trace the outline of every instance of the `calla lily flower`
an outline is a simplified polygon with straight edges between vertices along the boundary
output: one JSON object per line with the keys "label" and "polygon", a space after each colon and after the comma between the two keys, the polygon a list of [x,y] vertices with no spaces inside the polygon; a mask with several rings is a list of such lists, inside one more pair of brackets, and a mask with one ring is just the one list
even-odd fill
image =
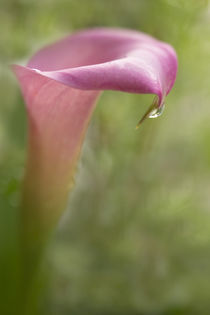
{"label": "calla lily flower", "polygon": [[26,66],[14,65],[13,69],[18,79],[25,100],[28,116],[29,132],[28,159],[24,183],[23,204],[25,225],[32,220],[34,225],[39,225],[40,230],[54,226],[64,209],[73,181],[74,170],[79,156],[83,140],[98,97],[103,90],[115,90],[132,93],[147,93],[156,95],[153,103],[141,121],[150,116],[158,115],[164,104],[165,98],[170,91],[175,81],[177,69],[177,59],[175,51],[171,46],[143,33],[121,29],[113,29],[99,28],[78,32],[38,51],[30,60]]}

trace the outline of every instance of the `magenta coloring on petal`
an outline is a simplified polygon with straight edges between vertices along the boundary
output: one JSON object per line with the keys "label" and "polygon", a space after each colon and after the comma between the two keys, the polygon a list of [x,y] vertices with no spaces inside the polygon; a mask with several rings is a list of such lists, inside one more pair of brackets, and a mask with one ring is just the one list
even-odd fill
{"label": "magenta coloring on petal", "polygon": [[177,70],[177,58],[174,49],[169,45],[157,40],[150,36],[139,32],[121,29],[99,28],[78,32],[42,49],[31,58],[26,67],[18,66],[12,66],[19,81],[26,104],[29,123],[29,152],[27,168],[25,178],[24,201],[28,208],[32,198],[36,200],[34,208],[38,208],[39,215],[48,221],[50,212],[52,217],[52,225],[60,214],[60,209],[67,198],[74,170],[89,121],[95,106],[96,99],[101,91],[110,89],[133,93],[156,94],[154,102],[143,118],[143,120],[156,110],[158,110],[163,106],[165,97],[170,91],[175,81]]}

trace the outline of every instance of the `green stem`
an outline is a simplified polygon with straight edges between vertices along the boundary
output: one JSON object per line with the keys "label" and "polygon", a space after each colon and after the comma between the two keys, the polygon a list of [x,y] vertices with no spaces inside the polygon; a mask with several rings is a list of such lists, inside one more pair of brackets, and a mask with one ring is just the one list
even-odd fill
{"label": "green stem", "polygon": [[[23,204],[20,210],[19,234],[20,256],[20,286],[21,290],[20,307],[22,312],[21,315],[35,315],[37,312],[39,301],[39,289],[41,277],[42,268],[45,252],[50,235],[51,229],[44,229],[39,218],[34,214],[38,213],[37,209],[33,209],[33,207],[28,208]],[[31,217],[28,215],[31,214]]]}

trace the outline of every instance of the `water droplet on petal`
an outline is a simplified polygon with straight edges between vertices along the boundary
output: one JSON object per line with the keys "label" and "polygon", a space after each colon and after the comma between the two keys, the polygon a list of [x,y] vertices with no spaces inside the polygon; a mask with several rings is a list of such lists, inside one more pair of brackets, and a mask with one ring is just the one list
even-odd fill
{"label": "water droplet on petal", "polygon": [[149,108],[141,119],[138,123],[136,127],[137,130],[141,124],[148,118],[156,118],[160,116],[163,113],[165,106],[163,103],[161,106],[159,106],[158,101],[159,100],[157,96],[156,96],[153,101],[153,102]]}
{"label": "water droplet on petal", "polygon": [[156,108],[150,112],[149,116],[147,117],[150,118],[156,118],[162,115],[163,112],[165,108],[165,104],[164,104],[160,107]]}

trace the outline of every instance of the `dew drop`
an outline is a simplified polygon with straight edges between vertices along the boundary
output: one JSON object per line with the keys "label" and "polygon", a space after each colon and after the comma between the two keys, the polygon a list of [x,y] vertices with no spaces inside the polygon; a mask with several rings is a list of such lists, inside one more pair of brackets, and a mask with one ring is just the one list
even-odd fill
{"label": "dew drop", "polygon": [[158,101],[158,97],[156,96],[153,101],[153,102],[144,115],[140,120],[137,125],[136,128],[137,130],[141,124],[148,118],[156,118],[162,115],[162,114],[164,110],[165,106],[163,103],[161,106],[159,106]]}
{"label": "dew drop", "polygon": [[164,111],[165,107],[165,105],[164,103],[161,107],[155,108],[151,111],[148,117],[149,118],[156,118],[160,116],[161,116]]}

